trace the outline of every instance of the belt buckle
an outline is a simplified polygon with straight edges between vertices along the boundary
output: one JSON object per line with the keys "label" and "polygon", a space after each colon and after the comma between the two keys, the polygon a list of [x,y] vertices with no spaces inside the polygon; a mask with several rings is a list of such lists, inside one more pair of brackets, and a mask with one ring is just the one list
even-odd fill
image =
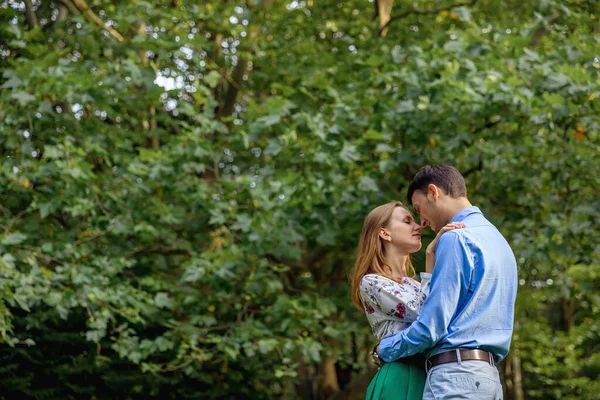
{"label": "belt buckle", "polygon": [[429,370],[433,367],[433,363],[432,363],[431,359],[427,359],[426,362],[426,369]]}

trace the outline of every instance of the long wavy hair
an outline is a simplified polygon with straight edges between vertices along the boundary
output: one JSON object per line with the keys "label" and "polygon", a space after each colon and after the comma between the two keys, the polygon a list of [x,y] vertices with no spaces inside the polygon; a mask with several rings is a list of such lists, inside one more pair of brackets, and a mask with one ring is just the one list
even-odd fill
{"label": "long wavy hair", "polygon": [[[368,274],[377,274],[401,283],[393,277],[392,269],[390,265],[386,263],[384,249],[384,245],[379,235],[380,231],[388,226],[395,208],[400,207],[410,212],[404,204],[398,201],[393,201],[377,207],[368,214],[363,225],[358,247],[355,265],[352,274],[351,282],[352,300],[359,308],[364,309],[360,295],[360,283],[363,277]],[[404,276],[415,276],[415,270],[409,256],[407,256],[404,265]]]}

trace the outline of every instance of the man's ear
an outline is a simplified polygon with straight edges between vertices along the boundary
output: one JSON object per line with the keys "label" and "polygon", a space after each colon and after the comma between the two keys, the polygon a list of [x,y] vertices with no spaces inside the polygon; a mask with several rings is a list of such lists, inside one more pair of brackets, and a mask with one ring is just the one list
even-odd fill
{"label": "man's ear", "polygon": [[427,190],[427,196],[428,198],[430,194],[431,195],[433,200],[436,201],[438,200],[440,195],[440,191],[438,187],[437,186],[433,184],[429,184]]}

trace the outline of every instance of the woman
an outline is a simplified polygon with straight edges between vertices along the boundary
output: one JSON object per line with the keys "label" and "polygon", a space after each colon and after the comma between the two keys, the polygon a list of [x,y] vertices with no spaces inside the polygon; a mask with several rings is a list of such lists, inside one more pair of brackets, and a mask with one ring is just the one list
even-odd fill
{"label": "woman", "polygon": [[[450,223],[443,228],[428,247],[426,253],[426,272],[421,274],[421,283],[413,279],[415,271],[408,254],[419,251],[421,247],[420,225],[416,223],[410,211],[400,202],[391,202],[380,206],[371,211],[366,218],[362,229],[352,281],[352,297],[357,306],[364,310],[378,342],[385,337],[395,334],[409,326],[417,317],[429,291],[429,283],[435,260],[435,247],[440,236],[448,230],[464,227],[463,223]],[[373,379],[367,391],[366,399],[410,399],[421,400],[425,382],[424,361],[420,354],[391,363],[383,364]]]}

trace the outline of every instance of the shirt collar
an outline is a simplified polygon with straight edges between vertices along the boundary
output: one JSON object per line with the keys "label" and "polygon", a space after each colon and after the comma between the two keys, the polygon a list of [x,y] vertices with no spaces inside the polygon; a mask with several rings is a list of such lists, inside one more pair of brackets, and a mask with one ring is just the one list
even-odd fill
{"label": "shirt collar", "polygon": [[470,206],[463,209],[454,215],[452,219],[451,218],[451,222],[459,222],[465,219],[468,215],[479,213],[477,214],[482,214],[482,213],[478,207],[474,206]]}

